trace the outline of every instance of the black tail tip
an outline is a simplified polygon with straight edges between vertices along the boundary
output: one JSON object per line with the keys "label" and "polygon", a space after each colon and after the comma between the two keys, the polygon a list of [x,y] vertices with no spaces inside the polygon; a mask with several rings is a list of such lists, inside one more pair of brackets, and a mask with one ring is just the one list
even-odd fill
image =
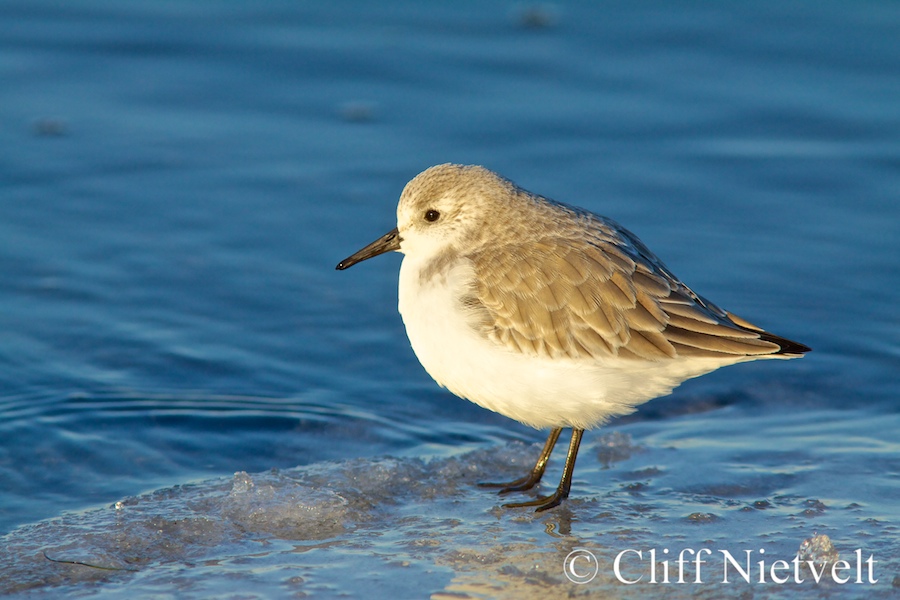
{"label": "black tail tip", "polygon": [[813,350],[804,344],[769,334],[761,337],[766,340],[778,344],[780,348],[776,354],[789,355],[802,355]]}

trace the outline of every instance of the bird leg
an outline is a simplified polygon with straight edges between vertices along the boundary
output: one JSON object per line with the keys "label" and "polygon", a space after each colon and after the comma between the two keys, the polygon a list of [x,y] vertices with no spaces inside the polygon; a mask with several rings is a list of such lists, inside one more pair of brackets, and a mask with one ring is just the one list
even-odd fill
{"label": "bird leg", "polygon": [[524,491],[532,488],[539,483],[544,473],[549,459],[563,428],[553,428],[535,465],[530,474],[510,482],[504,483],[479,483],[479,487],[498,487],[503,488],[497,493],[504,494],[515,491]]}
{"label": "bird leg", "polygon": [[536,508],[535,512],[540,512],[558,506],[565,499],[569,496],[576,457],[580,444],[584,430],[574,428],[561,480],[557,489],[552,495],[525,502],[504,504],[503,507],[510,508],[528,507],[535,506]]}

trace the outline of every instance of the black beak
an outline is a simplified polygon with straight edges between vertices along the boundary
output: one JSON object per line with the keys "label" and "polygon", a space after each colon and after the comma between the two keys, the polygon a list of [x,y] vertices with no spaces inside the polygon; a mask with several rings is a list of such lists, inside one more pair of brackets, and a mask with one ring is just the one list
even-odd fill
{"label": "black beak", "polygon": [[390,251],[396,251],[400,249],[400,244],[401,240],[397,227],[386,234],[340,262],[336,267],[337,270],[343,270],[365,260]]}

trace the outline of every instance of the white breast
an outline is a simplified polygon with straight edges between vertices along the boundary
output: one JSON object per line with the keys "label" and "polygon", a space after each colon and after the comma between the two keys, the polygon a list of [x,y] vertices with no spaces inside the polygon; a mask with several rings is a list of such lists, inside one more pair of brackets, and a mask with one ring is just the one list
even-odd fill
{"label": "white breast", "polygon": [[458,301],[472,276],[472,270],[464,260],[424,281],[420,273],[428,264],[406,255],[400,268],[399,308],[413,349],[426,371],[442,386],[461,397],[532,427],[565,427],[590,428],[601,424],[610,417],[631,413],[635,406],[668,393],[686,379],[707,373],[721,366],[742,360],[738,358],[727,362],[717,359],[681,359],[661,361],[641,361],[612,358],[608,361],[557,359],[528,356],[512,351],[481,336],[471,325],[462,303]]}
{"label": "white breast", "polygon": [[472,276],[471,268],[463,261],[423,281],[421,274],[427,263],[406,255],[401,265],[399,281],[399,307],[411,345],[422,365],[437,383],[454,393],[483,407],[537,428],[558,427],[590,428],[601,424],[610,417],[631,413],[636,405],[668,393],[685,379],[703,374],[729,363],[720,360],[702,359],[663,361],[638,361],[613,358],[603,363],[593,360],[554,359],[530,356],[512,351],[485,338],[471,326],[463,305],[459,300]]}

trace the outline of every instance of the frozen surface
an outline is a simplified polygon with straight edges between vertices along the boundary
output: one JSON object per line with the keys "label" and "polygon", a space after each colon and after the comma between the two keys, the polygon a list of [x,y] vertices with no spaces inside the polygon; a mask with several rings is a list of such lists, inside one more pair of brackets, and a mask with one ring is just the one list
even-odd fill
{"label": "frozen surface", "polygon": [[[6,0],[0,11],[0,593],[28,597],[194,597],[551,598],[565,596],[748,598],[886,598],[900,595],[900,446],[900,322],[898,318],[900,185],[900,5],[894,2],[567,2],[541,6],[509,3],[236,1],[220,3]],[[608,215],[635,232],[689,285],[726,309],[815,349],[803,360],[738,365],[700,378],[585,437],[570,502],[547,514],[501,509],[501,500],[476,482],[518,478],[531,466],[545,436],[451,396],[428,379],[409,348],[396,307],[397,256],[383,257],[340,274],[335,263],[393,226],[396,200],[406,180],[430,165],[448,161],[484,164],[534,191]],[[816,565],[854,564],[854,581],[798,584],[721,582],[722,550],[775,563],[801,554]],[[645,560],[651,550],[672,569],[683,549],[712,551],[701,583],[651,583]],[[568,580],[564,559],[577,549],[593,553],[598,574],[581,586]],[[874,562],[875,584],[855,582],[856,552]],[[562,465],[560,447],[541,491],[553,489]],[[578,575],[592,563],[584,553],[571,566]],[[622,576],[639,584],[622,584],[612,566],[622,554]]]}
{"label": "frozen surface", "polygon": [[[475,486],[479,480],[514,477],[527,469],[540,447],[518,443],[441,458],[361,458],[196,482],[124,499],[109,505],[22,527],[1,539],[0,558],[4,566],[3,592],[63,592],[75,596],[127,597],[136,590],[200,597],[227,593],[237,584],[251,597],[290,594],[367,596],[371,589],[385,596],[421,590],[420,596],[538,598],[551,594],[612,593],[641,598],[658,587],[649,583],[649,561],[624,560],[617,577],[612,565],[623,550],[677,554],[684,549],[713,551],[700,575],[702,584],[692,583],[697,571],[685,570],[684,583],[665,593],[684,598],[701,592],[729,597],[747,592],[773,597],[895,597],[893,578],[900,568],[898,530],[888,498],[896,494],[896,482],[871,494],[885,504],[859,505],[856,490],[883,469],[896,469],[897,443],[888,441],[898,423],[870,417],[860,424],[839,413],[823,414],[814,424],[799,416],[776,423],[729,409],[735,419],[730,426],[703,414],[666,421],[668,427],[631,426],[646,443],[636,446],[630,434],[615,430],[583,448],[574,499],[562,509],[543,514],[500,508],[495,495]],[[842,585],[828,579],[814,585],[811,573],[800,570],[802,583],[776,584],[765,569],[766,584],[758,583],[758,559],[791,561],[797,555],[818,565],[843,559],[852,562],[851,581]],[[598,577],[580,586],[568,581],[563,570],[565,557],[577,547],[592,550],[600,565]],[[746,551],[753,552],[752,584],[746,584],[732,567],[728,584],[723,583],[724,549],[746,566]],[[779,452],[753,448],[753,430],[762,427],[783,437]],[[684,434],[698,422],[717,429],[711,439],[729,438],[729,444]],[[872,572],[863,564],[862,584],[856,581],[855,552],[859,549],[863,560],[873,556]],[[840,470],[839,480],[814,466],[827,460]],[[851,434],[862,426],[871,432],[865,443]],[[633,580],[645,580],[625,587],[619,578]],[[707,457],[711,452],[720,459],[710,466]]]}

